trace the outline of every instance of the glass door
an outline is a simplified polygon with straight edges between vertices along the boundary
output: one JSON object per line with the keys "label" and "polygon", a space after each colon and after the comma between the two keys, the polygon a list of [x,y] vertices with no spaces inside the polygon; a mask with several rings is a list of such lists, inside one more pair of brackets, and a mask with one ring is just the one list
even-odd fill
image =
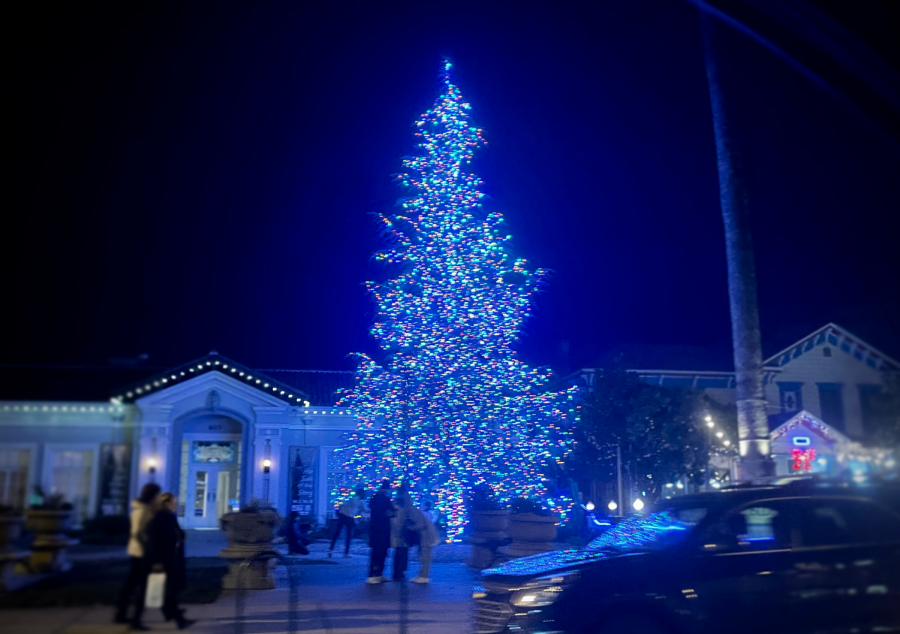
{"label": "glass door", "polygon": [[218,528],[220,516],[238,508],[239,490],[239,461],[237,457],[240,442],[234,441],[203,441],[184,442],[184,449],[190,451],[183,463],[182,476],[184,484],[181,488],[184,498],[183,515],[185,528]]}
{"label": "glass door", "polygon": [[210,495],[209,486],[209,472],[206,470],[195,470],[193,479],[193,498],[192,515],[197,525],[202,525],[206,524],[202,520],[208,517],[208,503]]}

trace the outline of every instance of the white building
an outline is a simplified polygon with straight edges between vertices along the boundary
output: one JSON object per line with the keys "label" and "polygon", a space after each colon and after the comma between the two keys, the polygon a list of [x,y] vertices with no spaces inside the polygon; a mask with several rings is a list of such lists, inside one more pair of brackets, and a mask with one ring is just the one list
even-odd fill
{"label": "white building", "polygon": [[[79,521],[96,514],[122,514],[144,483],[153,481],[178,494],[183,526],[190,528],[216,527],[220,515],[253,499],[268,500],[283,514],[293,510],[323,522],[329,510],[329,486],[345,475],[334,467],[331,456],[342,435],[356,427],[348,411],[334,406],[335,399],[318,395],[330,403],[312,405],[311,389],[299,389],[291,371],[258,372],[213,353],[184,366],[157,373],[101,402],[21,401],[0,401],[0,503],[22,506],[36,484],[47,492],[60,491],[75,505]],[[349,384],[352,373],[318,373],[333,382]]]}

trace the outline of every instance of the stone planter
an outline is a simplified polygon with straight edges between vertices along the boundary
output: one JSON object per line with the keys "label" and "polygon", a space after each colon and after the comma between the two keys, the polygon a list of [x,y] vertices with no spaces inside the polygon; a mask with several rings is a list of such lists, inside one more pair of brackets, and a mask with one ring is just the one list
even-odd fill
{"label": "stone planter", "polygon": [[497,549],[508,542],[509,511],[505,509],[501,510],[490,510],[474,511],[470,518],[472,531],[466,538],[472,547],[471,556],[466,560],[467,565],[480,570],[488,567],[497,562]]}
{"label": "stone planter", "polygon": [[31,555],[28,560],[27,568],[29,572],[40,573],[63,572],[71,569],[71,564],[66,557],[67,548],[71,545],[77,544],[79,541],[68,538],[65,533],[71,526],[73,510],[50,510],[30,509],[25,512],[27,528],[35,532]]}
{"label": "stone planter", "polygon": [[223,589],[271,589],[275,587],[274,579],[269,575],[269,561],[279,555],[271,547],[275,531],[282,521],[280,516],[275,510],[267,509],[254,512],[239,512],[226,514],[220,520],[220,524],[230,544],[217,555],[229,561],[229,571],[223,578]]}
{"label": "stone planter", "polygon": [[509,522],[509,532],[512,542],[509,546],[508,550],[510,557],[522,557],[553,550],[553,543],[557,534],[557,518],[553,516],[543,516],[530,513],[519,513],[510,515]]}
{"label": "stone planter", "polygon": [[509,513],[507,509],[488,511],[473,511],[471,519],[473,532],[482,533],[507,533],[509,525]]}

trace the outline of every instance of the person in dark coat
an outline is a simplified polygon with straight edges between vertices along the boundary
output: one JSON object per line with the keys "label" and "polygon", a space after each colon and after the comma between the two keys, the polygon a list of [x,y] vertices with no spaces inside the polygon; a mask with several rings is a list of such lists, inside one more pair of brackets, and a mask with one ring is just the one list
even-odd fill
{"label": "person in dark coat", "polygon": [[390,486],[388,481],[384,480],[369,502],[370,514],[370,526],[369,531],[371,552],[369,574],[367,583],[376,584],[387,581],[383,574],[385,561],[391,540],[391,518],[393,514],[393,507],[390,497]]}
{"label": "person in dark coat", "polygon": [[[162,491],[157,483],[148,483],[143,486],[139,497],[131,502],[132,510],[130,517],[130,531],[127,551],[130,561],[129,573],[120,593],[114,622],[119,623],[130,623],[133,629],[140,631],[147,629],[140,623],[144,606],[145,586],[150,567],[146,565],[144,544],[146,536],[145,530],[155,511],[156,499]],[[136,589],[137,591],[134,616],[129,620],[126,613]]]}
{"label": "person in dark coat", "polygon": [[300,524],[298,512],[292,511],[285,522],[284,530],[289,554],[309,555],[309,551],[307,547],[310,542],[307,536],[307,530],[308,524]]}
{"label": "person in dark coat", "polygon": [[344,558],[350,558],[349,551],[352,538],[356,528],[356,517],[361,516],[365,510],[365,502],[364,504],[365,491],[361,488],[357,488],[353,498],[341,504],[336,514],[337,524],[328,553],[328,558],[332,557],[333,550],[336,543],[342,530],[346,530],[346,538]]}
{"label": "person in dark coat", "polygon": [[391,546],[394,550],[393,563],[393,581],[404,581],[408,563],[409,548],[416,544],[408,542],[409,530],[414,535],[418,534],[412,529],[415,521],[413,514],[414,508],[412,500],[405,487],[401,486],[394,500],[394,515],[391,520]]}
{"label": "person in dark coat", "polygon": [[179,525],[176,514],[177,498],[173,493],[165,493],[160,496],[160,508],[147,527],[147,541],[146,556],[152,572],[165,572],[166,576],[164,599],[162,610],[165,620],[175,620],[179,629],[184,629],[196,622],[184,617],[184,610],[178,608],[177,600],[185,585],[186,579],[184,549],[185,534]]}

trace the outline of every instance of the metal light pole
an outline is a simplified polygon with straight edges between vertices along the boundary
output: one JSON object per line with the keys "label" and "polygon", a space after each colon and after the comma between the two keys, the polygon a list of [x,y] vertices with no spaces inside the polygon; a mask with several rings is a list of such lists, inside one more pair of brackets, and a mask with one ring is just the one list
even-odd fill
{"label": "metal light pole", "polygon": [[706,487],[707,491],[711,489],[711,483],[710,483],[712,468],[712,435],[715,424],[712,419],[708,414],[705,419],[708,430],[708,453],[707,478]]}
{"label": "metal light pole", "polygon": [[617,482],[618,504],[619,514],[622,515],[624,507],[622,473],[621,445],[617,445],[616,453],[617,457]]}

